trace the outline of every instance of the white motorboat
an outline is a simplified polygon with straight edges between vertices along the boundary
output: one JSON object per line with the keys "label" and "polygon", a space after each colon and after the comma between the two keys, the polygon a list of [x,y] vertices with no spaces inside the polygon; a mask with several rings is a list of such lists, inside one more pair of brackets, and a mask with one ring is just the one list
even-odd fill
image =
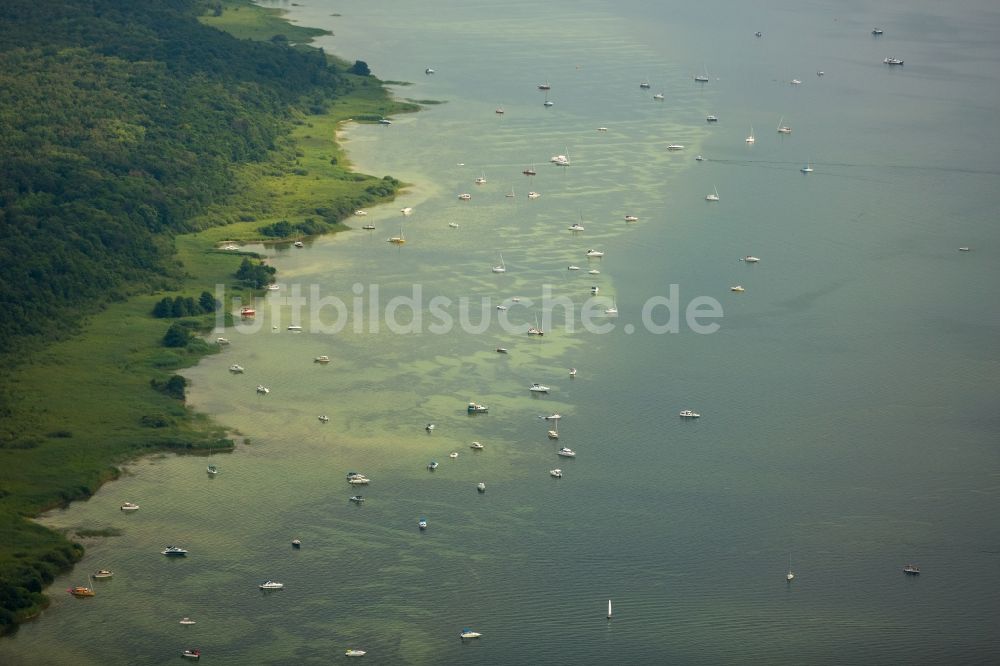
{"label": "white motorboat", "polygon": [[599,132],[607,132],[609,128],[601,126],[603,127],[598,127],[597,130]]}
{"label": "white motorboat", "polygon": [[704,159],[702,155],[697,155],[695,158],[696,161],[703,161]]}
{"label": "white motorboat", "polygon": [[663,101],[664,97],[663,93],[657,93],[653,95],[653,99],[659,101]]}
{"label": "white motorboat", "polygon": [[185,616],[180,619],[179,624],[188,626],[196,623],[196,621],[191,619],[190,618]]}
{"label": "white motorboat", "polygon": [[627,222],[633,222],[638,221],[638,217],[634,215],[625,215],[623,219]]}
{"label": "white motorboat", "polygon": [[760,261],[758,257],[750,255],[748,255],[741,259],[741,260],[747,263],[756,263]]}
{"label": "white motorboat", "polygon": [[431,460],[427,466],[428,470],[433,471],[437,469],[439,465],[440,464],[436,461]]}
{"label": "white motorboat", "polygon": [[354,215],[357,216],[364,216],[368,215],[368,212],[364,210],[360,209],[354,211]]}
{"label": "white motorboat", "polygon": [[124,502],[120,507],[120,511],[130,512],[139,510],[139,505],[135,503],[129,502]]}
{"label": "white motorboat", "polygon": [[184,557],[188,554],[188,550],[178,547],[172,546],[168,546],[160,553],[168,557]]}
{"label": "white motorboat", "polygon": [[429,67],[425,69],[425,74],[430,75],[435,73],[435,69]]}
{"label": "white motorboat", "polygon": [[267,290],[272,291],[276,291],[280,290],[280,286],[277,284],[271,284],[267,286]]}
{"label": "white motorboat", "polygon": [[328,355],[320,355],[314,358],[314,363],[318,363],[323,364],[329,363],[331,359]]}
{"label": "white motorboat", "polygon": [[448,224],[449,228],[459,228],[459,224],[454,222],[449,222]]}
{"label": "white motorboat", "polygon": [[904,65],[904,60],[892,57],[886,57],[883,62],[889,65]]}
{"label": "white motorboat", "polygon": [[460,200],[471,200],[472,197],[470,193],[463,193],[456,197]]}
{"label": "white motorboat", "polygon": [[666,147],[668,151],[680,151],[684,149],[684,145],[680,144],[670,144]]}
{"label": "white motorboat", "polygon": [[729,288],[733,292],[741,293],[745,291],[745,288],[741,285],[735,285]]}
{"label": "white motorboat", "polygon": [[589,258],[598,258],[603,257],[605,253],[601,251],[594,249],[588,249],[585,255]]}
{"label": "white motorboat", "polygon": [[498,347],[495,349],[496,353],[505,354],[507,354],[509,350],[507,348],[503,347]]}
{"label": "white motorboat", "polygon": [[234,364],[229,367],[229,372],[236,374],[240,374],[244,373],[244,368],[238,364]]}
{"label": "white motorboat", "polygon": [[221,346],[229,345],[230,344],[230,340],[224,337],[220,337],[216,338],[216,343]]}
{"label": "white motorboat", "polygon": [[800,169],[801,172],[806,174],[813,173],[814,170],[810,163],[808,163]]}
{"label": "white motorboat", "polygon": [[557,455],[564,457],[575,457],[576,453],[571,449],[566,447],[563,447],[557,451]]}
{"label": "white motorboat", "polygon": [[483,482],[479,482],[477,485],[477,491],[481,493],[484,493],[486,489],[486,484]]}
{"label": "white motorboat", "polygon": [[400,209],[400,212],[405,216],[412,214],[414,208],[410,207],[405,207]]}
{"label": "white motorboat", "polygon": [[582,225],[578,223],[574,223],[567,228],[571,231],[577,232],[580,231],[584,231],[585,227]]}
{"label": "white motorboat", "polygon": [[287,328],[288,331],[297,332],[301,332],[304,328],[300,325],[289,325]]}
{"label": "white motorboat", "polygon": [[280,590],[284,587],[283,583],[278,582],[270,580],[268,580],[258,585],[259,589],[264,590]]}
{"label": "white motorboat", "polygon": [[207,474],[211,477],[217,476],[219,474],[220,470],[217,465],[213,464],[209,464],[206,468]]}
{"label": "white motorboat", "polygon": [[508,307],[504,305],[500,304],[502,305],[497,305],[496,308],[499,311],[504,311],[508,310]]}
{"label": "white motorboat", "polygon": [[428,423],[425,427],[425,431],[429,432],[433,431],[436,427],[434,423]]}
{"label": "white motorboat", "polygon": [[529,391],[539,393],[548,393],[550,389],[548,386],[545,386],[538,383],[534,383],[529,386]]}
{"label": "white motorboat", "polygon": [[540,90],[546,91],[551,89],[551,85],[547,82],[545,83],[536,85],[538,86],[536,87]]}
{"label": "white motorboat", "polygon": [[791,85],[798,85],[802,83],[802,81],[798,79],[794,79],[794,77],[790,82]]}
{"label": "white motorboat", "polygon": [[362,229],[367,230],[375,230],[376,226],[372,223],[368,223],[364,225],[363,224]]}
{"label": "white motorboat", "polygon": [[592,269],[588,271],[588,274],[593,275],[598,275],[600,274],[600,270],[596,269]]}
{"label": "white motorboat", "polygon": [[701,416],[700,413],[695,412],[689,409],[686,409],[679,412],[679,416],[683,418],[698,418]]}
{"label": "white motorboat", "polygon": [[265,395],[269,394],[270,390],[270,389],[262,385],[258,385],[256,388],[256,391],[258,394]]}
{"label": "white motorboat", "polygon": [[577,373],[577,369],[575,368],[570,368],[569,371],[569,376],[572,378],[576,377]]}
{"label": "white motorboat", "polygon": [[554,429],[547,431],[547,437],[550,439],[555,440],[559,439],[559,434],[557,429]]}
{"label": "white motorboat", "polygon": [[556,413],[549,415],[545,416],[545,415],[538,417],[547,420],[551,420],[556,421],[561,419],[562,418],[560,414]]}
{"label": "white motorboat", "polygon": [[368,653],[364,650],[354,649],[349,649],[345,652],[345,656],[350,657],[361,657],[366,655]]}
{"label": "white motorboat", "polygon": [[370,483],[370,479],[363,475],[357,475],[349,478],[348,483],[352,485],[366,485]]}
{"label": "white motorboat", "polygon": [[561,478],[562,476],[562,470],[558,468],[557,468],[550,470],[549,475],[555,478]]}
{"label": "white motorboat", "polygon": [[474,631],[470,628],[466,627],[461,631],[460,636],[461,639],[475,639],[480,638],[482,634],[479,632]]}
{"label": "white motorboat", "polygon": [[540,197],[540,193],[533,191],[529,191],[528,195],[527,195],[529,199],[536,199]]}
{"label": "white motorboat", "polygon": [[720,199],[717,188],[716,186],[713,193],[709,193],[705,197],[707,201],[711,201],[718,202]]}
{"label": "white motorboat", "polygon": [[325,423],[329,422],[330,418],[326,415],[320,415],[317,417],[320,422]]}
{"label": "white motorboat", "polygon": [[425,530],[428,526],[428,522],[426,518],[425,517],[421,517],[418,521],[418,526],[420,530]]}
{"label": "white motorboat", "polygon": [[592,295],[597,295],[599,292],[599,286],[595,285],[591,286],[591,291]]}
{"label": "white motorboat", "polygon": [[474,182],[478,185],[486,184],[487,180],[485,176],[485,172],[481,176],[476,178]]}
{"label": "white motorboat", "polygon": [[580,267],[575,265],[571,265],[567,267],[567,270],[573,271],[577,271],[580,270]]}
{"label": "white motorboat", "polygon": [[473,441],[470,445],[470,447],[474,450],[482,450],[485,448],[483,444],[477,441]]}
{"label": "white motorboat", "polygon": [[708,115],[706,118],[706,122],[718,122],[718,117],[714,115]]}
{"label": "white motorboat", "polygon": [[296,241],[292,244],[297,248],[302,248],[304,247],[304,243],[301,241]]}
{"label": "white motorboat", "polygon": [[644,81],[639,84],[640,89],[648,89],[651,87],[649,82],[648,81]]}

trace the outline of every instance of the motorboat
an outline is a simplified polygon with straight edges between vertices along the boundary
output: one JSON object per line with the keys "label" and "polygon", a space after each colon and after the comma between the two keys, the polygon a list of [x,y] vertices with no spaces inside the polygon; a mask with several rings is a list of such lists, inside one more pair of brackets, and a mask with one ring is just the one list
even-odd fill
{"label": "motorboat", "polygon": [[711,79],[705,74],[694,75],[694,80],[697,82],[707,82]]}
{"label": "motorboat", "polygon": [[559,439],[559,435],[558,430],[553,429],[546,432],[549,439],[555,440]]}
{"label": "motorboat", "polygon": [[537,327],[529,327],[527,331],[528,336],[529,335],[544,336],[544,331]]}
{"label": "motorboat", "polygon": [[600,270],[596,269],[592,269],[588,271],[588,274],[593,275],[598,275],[600,274]]}
{"label": "motorboat", "polygon": [[477,491],[483,494],[486,490],[486,484],[483,482],[479,482],[477,485]]}
{"label": "motorboat", "polygon": [[488,407],[484,405],[474,402],[469,402],[467,408],[467,412],[471,414],[476,413],[488,413]]}
{"label": "motorboat", "polygon": [[456,197],[460,200],[471,200],[472,197],[470,193],[463,193]]}
{"label": "motorboat", "polygon": [[454,459],[456,459],[459,455],[460,454],[456,451],[452,451],[454,452],[449,453],[449,458]]}
{"label": "motorboat", "polygon": [[554,102],[551,101],[547,99],[543,102],[543,106],[546,107],[550,107],[554,105]]}
{"label": "motorboat", "polygon": [[503,115],[505,112],[506,111],[502,108],[504,107],[498,107],[495,109],[495,113],[499,115]]}
{"label": "motorboat", "polygon": [[906,564],[903,568],[904,574],[909,575],[920,575],[920,569],[917,565],[913,564]]}
{"label": "motorboat", "polygon": [[358,475],[348,479],[348,483],[352,485],[366,485],[370,483],[370,479],[367,477],[362,475]]}
{"label": "motorboat", "polygon": [[291,541],[291,546],[292,544],[293,549],[301,549],[301,547],[302,543],[300,539],[296,538]]}
{"label": "motorboat", "polygon": [[567,155],[563,154],[559,154],[551,157],[550,162],[557,165],[569,165],[570,161]]}
{"label": "motorboat", "polygon": [[762,32],[758,31],[756,32],[755,33],[755,37],[760,38],[762,37]]}
{"label": "motorboat", "polygon": [[216,343],[221,346],[229,345],[230,344],[230,340],[224,337],[217,337],[216,339]]}
{"label": "motorboat", "polygon": [[886,57],[883,62],[889,65],[904,65],[904,60],[892,57]]}
{"label": "motorboat", "polygon": [[563,447],[557,451],[557,455],[564,457],[575,457],[576,453],[571,449],[567,447]]}
{"label": "motorboat", "polygon": [[433,471],[437,469],[439,465],[440,464],[436,461],[430,461],[427,466],[428,470]]}
{"label": "motorboat", "polygon": [[229,371],[234,374],[243,374],[245,369],[241,366],[237,364],[234,364],[229,367]]}
{"label": "motorboat", "polygon": [[113,577],[113,572],[109,570],[105,569],[101,569],[92,574],[92,578],[97,579],[107,579]]}
{"label": "motorboat", "polygon": [[459,228],[459,224],[454,222],[449,222],[448,225],[451,228]]}
{"label": "motorboat", "polygon": [[199,649],[186,649],[180,654],[184,658],[195,660],[200,660],[201,653]]}
{"label": "motorboat", "polygon": [[302,248],[304,247],[304,243],[301,241],[296,241],[292,244],[297,248]]}
{"label": "motorboat", "polygon": [[267,286],[267,290],[272,291],[276,291],[280,290],[280,286],[277,284],[271,284]]}
{"label": "motorboat", "polygon": [[508,307],[504,305],[500,304],[502,305],[497,305],[496,308],[499,311],[504,311],[508,310]]}
{"label": "motorboat", "polygon": [[287,328],[288,331],[297,332],[301,332],[304,328],[300,325],[296,325],[292,324],[294,325],[289,325]]}
{"label": "motorboat", "polygon": [[435,73],[435,69],[429,67],[425,69],[425,73],[426,75],[430,75]]}
{"label": "motorboat", "polygon": [[405,207],[400,209],[400,212],[405,216],[412,214],[414,208],[410,207]]}
{"label": "motorboat", "polygon": [[168,557],[185,557],[189,552],[185,549],[169,545],[160,553]]}
{"label": "motorboat", "polygon": [[686,409],[679,412],[679,416],[683,418],[698,418],[701,416],[700,413],[695,412],[689,409]]}
{"label": "motorboat", "polygon": [[279,582],[268,580],[258,585],[259,589],[264,590],[280,590],[284,588],[284,584]]}
{"label": "motorboat", "polygon": [[68,589],[68,593],[74,596],[79,598],[86,597],[91,597],[95,596],[95,592],[92,588],[84,586],[75,586]]}
{"label": "motorboat", "polygon": [[595,285],[591,286],[591,291],[592,295],[597,295],[599,292],[599,286]]}
{"label": "motorboat", "polygon": [[135,503],[129,502],[125,502],[120,507],[121,511],[131,512],[139,510],[139,505]]}
{"label": "motorboat", "polygon": [[424,530],[428,527],[428,522],[426,518],[424,517],[420,517],[418,521],[418,526],[420,530]]}
{"label": "motorboat", "polygon": [[548,393],[550,389],[546,386],[542,385],[538,383],[534,383],[529,386],[529,391],[539,393]]}
{"label": "motorboat", "polygon": [[428,423],[425,427],[425,431],[429,432],[433,431],[436,427],[437,426],[433,423]]}
{"label": "motorboat", "polygon": [[879,36],[884,34],[883,30],[877,27],[873,29],[871,33],[874,36]]}
{"label": "motorboat", "polygon": [[639,84],[640,89],[648,89],[651,87],[649,82],[645,81],[644,81]]}
{"label": "motorboat", "polygon": [[328,355],[321,355],[314,358],[314,363],[318,363],[323,364],[329,363],[331,359]]}
{"label": "motorboat", "polygon": [[806,174],[813,173],[814,170],[810,163],[807,163],[806,165],[801,168],[800,169],[801,172]]}
{"label": "motorboat", "polygon": [[598,127],[597,130],[599,132],[607,132],[609,128],[605,127]]}
{"label": "motorboat", "polygon": [[486,184],[487,182],[485,175],[476,178],[474,182],[478,185]]}
{"label": "motorboat", "polygon": [[664,100],[664,96],[663,93],[657,93],[653,95],[653,99],[656,100],[660,101]]}
{"label": "motorboat", "polygon": [[791,85],[798,85],[802,83],[802,81],[798,79],[793,78],[790,82]]}
{"label": "motorboat", "polygon": [[540,90],[546,91],[551,89],[551,85],[547,82],[545,83],[536,85],[538,86],[536,87]]}
{"label": "motorboat", "polygon": [[470,447],[474,450],[482,450],[485,448],[483,444],[477,441],[473,441],[470,445]]}
{"label": "motorboat", "polygon": [[561,478],[562,476],[562,470],[558,468],[557,468],[550,470],[549,475],[555,478]]}
{"label": "motorboat", "polygon": [[627,222],[633,222],[638,221],[638,217],[634,215],[625,215],[623,219]]}
{"label": "motorboat", "polygon": [[574,223],[568,227],[568,230],[576,232],[581,231],[582,231],[586,228],[584,226],[578,223]]}
{"label": "motorboat", "polygon": [[731,287],[730,286],[730,291],[734,292],[741,293],[745,291],[745,288],[741,285],[735,285]]}
{"label": "motorboat", "polygon": [[494,350],[498,353],[503,354],[507,354],[509,350],[507,348],[503,347],[498,347]]}
{"label": "motorboat", "polygon": [[388,126],[392,124],[393,123],[389,119],[383,118],[377,121],[379,125]]}
{"label": "motorboat", "polygon": [[364,216],[368,215],[368,212],[362,209],[359,209],[354,211],[354,215],[359,216]]}
{"label": "motorboat", "polygon": [[345,656],[350,657],[361,657],[366,654],[366,650],[353,649],[349,649],[345,652]]}
{"label": "motorboat", "polygon": [[577,373],[577,369],[575,368],[570,368],[569,371],[569,376],[572,378],[576,377]]}
{"label": "motorboat", "polygon": [[759,258],[751,255],[748,255],[741,259],[741,260],[747,263],[757,263],[761,260]]}
{"label": "motorboat", "polygon": [[533,191],[529,191],[527,197],[530,199],[536,199],[540,197],[540,193]]}
{"label": "motorboat", "polygon": [[367,230],[375,230],[376,226],[372,223],[369,223],[362,226],[362,229]]}
{"label": "motorboat", "polygon": [[680,151],[684,149],[684,145],[680,144],[670,144],[666,147],[668,151]]}
{"label": "motorboat", "polygon": [[256,312],[254,308],[249,306],[245,306],[240,309],[240,316],[244,318],[251,318],[255,317]]}
{"label": "motorboat", "polygon": [[219,474],[220,471],[217,465],[210,464],[206,467],[206,471],[208,475],[213,477]]}
{"label": "motorboat", "polygon": [[577,271],[580,270],[580,267],[575,265],[571,265],[567,267],[567,270],[573,271]]}
{"label": "motorboat", "polygon": [[702,155],[697,155],[695,158],[696,161],[703,161],[704,159]]}
{"label": "motorboat", "polygon": [[601,251],[593,249],[588,249],[585,255],[589,258],[598,258],[603,257],[605,253]]}
{"label": "motorboat", "polygon": [[963,246],[958,248],[958,250],[962,252],[970,252],[971,250],[971,248],[966,246]]}
{"label": "motorboat", "polygon": [[329,422],[330,419],[328,415],[323,414],[325,415],[320,415],[317,417],[320,422],[325,423]]}
{"label": "motorboat", "polygon": [[557,413],[552,413],[554,414],[540,416],[539,418],[546,420],[550,420],[555,421],[559,420],[563,417]]}
{"label": "motorboat", "polygon": [[706,122],[710,122],[710,123],[714,122],[718,122],[718,117],[714,115],[708,115],[706,118]]}
{"label": "motorboat", "polygon": [[179,624],[183,625],[188,626],[195,624],[196,624],[196,621],[191,619],[190,618],[185,616],[180,619]]}
{"label": "motorboat", "polygon": [[361,495],[354,495],[349,498],[349,501],[353,502],[357,504],[363,503],[366,499]]}
{"label": "motorboat", "polygon": [[265,395],[269,394],[270,390],[270,389],[262,385],[258,385],[256,388],[256,393],[260,394]]}
{"label": "motorboat", "polygon": [[474,631],[470,628],[466,627],[461,630],[460,636],[461,639],[475,639],[480,638],[482,634],[479,632]]}

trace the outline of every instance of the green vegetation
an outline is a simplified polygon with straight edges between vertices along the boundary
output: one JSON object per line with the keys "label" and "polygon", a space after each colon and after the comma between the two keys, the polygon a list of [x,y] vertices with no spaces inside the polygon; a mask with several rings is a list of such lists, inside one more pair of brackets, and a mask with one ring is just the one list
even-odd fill
{"label": "green vegetation", "polygon": [[[347,118],[379,117],[415,108],[389,99],[378,81],[303,44],[320,32],[284,23],[278,14],[240,0],[63,0],[59,3],[8,0],[0,5],[0,196],[0,361],[5,377],[0,396],[0,632],[33,615],[46,603],[41,589],[82,556],[83,547],[28,520],[45,509],[91,496],[101,484],[120,475],[119,465],[145,452],[231,448],[231,436],[183,404],[186,380],[175,372],[216,350],[199,333],[231,318],[227,303],[215,303],[214,285],[225,285],[227,295],[245,298],[272,279],[272,269],[253,257],[214,249],[223,240],[286,238],[343,229],[342,220],[355,209],[392,198],[402,184],[395,180],[354,174],[334,138],[338,124]],[[238,278],[244,259],[251,268]],[[78,537],[105,533],[79,530]]]}

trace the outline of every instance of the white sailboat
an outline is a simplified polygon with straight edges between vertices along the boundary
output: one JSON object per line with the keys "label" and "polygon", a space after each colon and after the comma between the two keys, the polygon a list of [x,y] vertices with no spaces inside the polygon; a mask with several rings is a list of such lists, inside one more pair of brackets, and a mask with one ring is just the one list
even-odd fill
{"label": "white sailboat", "polygon": [[398,236],[391,237],[387,239],[387,242],[398,245],[404,244],[406,241],[403,233],[402,224],[400,227],[400,231]]}
{"label": "white sailboat", "polygon": [[505,265],[502,257],[502,253],[499,255],[500,261],[499,265],[495,265],[491,267],[492,272],[497,273],[505,273],[506,271]]}
{"label": "white sailboat", "polygon": [[813,167],[812,167],[810,162],[807,162],[805,166],[800,169],[801,172],[806,174],[814,172],[813,171]]}
{"label": "white sailboat", "polygon": [[793,130],[788,126],[783,124],[783,116],[779,121],[777,128],[777,132],[780,134],[790,134]]}
{"label": "white sailboat", "polygon": [[707,70],[707,66],[706,66],[703,73],[694,76],[694,80],[697,82],[706,82],[710,81]]}
{"label": "white sailboat", "polygon": [[718,192],[717,187],[714,188],[714,193],[707,194],[705,198],[708,201],[716,201],[716,202],[720,200]]}
{"label": "white sailboat", "polygon": [[608,603],[607,619],[611,619],[612,617],[612,602],[609,598]]}
{"label": "white sailboat", "polygon": [[755,138],[754,131],[752,126],[751,124],[750,133],[749,135],[745,140],[746,143],[751,145],[755,143]]}
{"label": "white sailboat", "polygon": [[795,575],[792,571],[790,565],[790,555],[789,553],[788,566],[788,567],[786,575],[786,581],[789,582],[793,581],[795,577]]}

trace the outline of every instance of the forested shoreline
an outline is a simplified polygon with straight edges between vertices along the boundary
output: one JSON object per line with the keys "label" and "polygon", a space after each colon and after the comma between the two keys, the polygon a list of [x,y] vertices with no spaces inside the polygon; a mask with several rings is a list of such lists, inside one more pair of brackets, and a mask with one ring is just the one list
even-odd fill
{"label": "forested shoreline", "polygon": [[[211,284],[192,285],[190,268],[176,260],[177,235],[232,222],[255,223],[238,205],[247,166],[271,173],[292,167],[278,159],[294,126],[361,91],[387,98],[377,81],[327,57],[320,49],[296,45],[280,32],[265,40],[239,39],[198,20],[227,11],[262,11],[241,0],[220,3],[197,0],[8,0],[0,6],[0,240],[0,366],[10,373],[32,364],[54,344],[88,335],[107,348],[100,330],[88,333],[88,322],[102,310],[138,299],[145,331],[172,324],[154,316],[152,304],[168,300],[181,306],[169,315],[190,331],[211,321],[207,302],[197,309],[183,306]],[[210,424],[198,423],[177,398],[162,391],[176,368],[194,362],[206,349],[158,352],[161,333],[110,357],[121,391],[142,405],[109,416],[133,421],[110,434],[62,425],[73,406],[39,405],[31,391],[21,394],[18,380],[0,388],[0,489],[0,633],[45,607],[44,587],[82,556],[83,547],[28,520],[42,510],[86,497],[119,473],[118,464],[148,449],[197,447],[221,435]],[[262,220],[256,235],[330,231],[355,206],[392,198],[400,185],[395,179],[355,175],[334,201],[316,201],[309,218]],[[213,259],[203,263],[216,271],[227,265]],[[72,359],[64,372],[73,375]]]}

